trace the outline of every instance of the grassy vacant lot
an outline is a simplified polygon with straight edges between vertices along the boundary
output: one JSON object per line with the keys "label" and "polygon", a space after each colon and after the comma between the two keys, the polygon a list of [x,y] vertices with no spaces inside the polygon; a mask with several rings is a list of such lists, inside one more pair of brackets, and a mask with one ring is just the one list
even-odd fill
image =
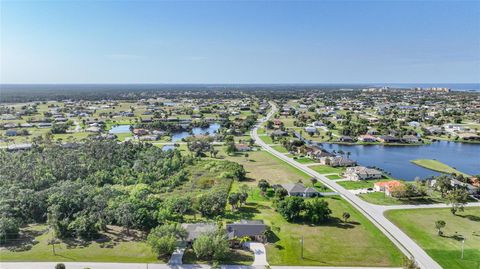
{"label": "grassy vacant lot", "polygon": [[315,161],[309,158],[305,157],[301,157],[294,160],[297,161],[299,163],[304,164],[308,164],[315,163]]}
{"label": "grassy vacant lot", "polygon": [[384,205],[403,205],[414,204],[412,205],[419,204],[430,204],[446,202],[436,195],[428,196],[421,198],[403,199],[399,199],[391,197],[386,195],[382,192],[369,192],[371,193],[360,194],[359,196],[364,200],[368,202],[373,204]]}
{"label": "grassy vacant lot", "polygon": [[270,136],[259,136],[261,140],[265,142],[267,144],[273,144],[273,142]]}
{"label": "grassy vacant lot", "polygon": [[280,145],[276,145],[278,146],[271,146],[272,148],[281,153],[288,153],[288,150],[284,147]]}
{"label": "grassy vacant lot", "polygon": [[332,167],[324,165],[313,165],[308,168],[310,168],[321,174],[331,174],[329,173],[342,174],[345,170],[345,168],[341,167]]}
{"label": "grassy vacant lot", "polygon": [[[391,220],[414,240],[434,259],[444,268],[455,269],[473,269],[480,268],[480,207],[465,208],[465,212],[461,212],[456,216],[452,215],[448,208],[440,209],[423,209],[401,210],[388,211],[384,214]],[[435,221],[443,219],[446,223],[443,236],[438,236],[435,227]],[[466,237],[465,245],[464,260],[460,259],[461,255],[461,236]]]}
{"label": "grassy vacant lot", "polygon": [[337,174],[333,174],[331,175],[327,175],[326,177],[332,180],[335,180],[343,178],[339,175]]}
{"label": "grassy vacant lot", "polygon": [[416,160],[412,160],[411,162],[417,165],[431,170],[449,174],[461,174],[465,176],[469,176],[469,175],[457,170],[454,168],[439,161],[431,159],[420,159]]}
{"label": "grassy vacant lot", "polygon": [[72,240],[67,240],[55,245],[56,255],[53,254],[51,245],[48,245],[48,241],[52,238],[51,232],[48,232],[45,225],[34,225],[22,229],[25,236],[22,241],[17,241],[17,246],[31,241],[32,236],[39,242],[28,251],[12,251],[12,244],[6,248],[0,248],[0,253],[1,261],[66,261],[71,262],[80,261],[103,262],[158,262],[157,258],[150,248],[144,241],[143,235],[138,232],[131,231],[130,235],[126,235],[120,227],[111,226],[109,231],[102,233],[101,239],[92,242],[84,243]]}
{"label": "grassy vacant lot", "polygon": [[222,157],[228,160],[234,161],[244,166],[247,172],[247,177],[251,179],[252,184],[261,179],[265,179],[274,184],[281,183],[286,183],[297,182],[300,180],[307,181],[310,177],[306,174],[282,161],[269,153],[264,151],[255,151],[253,152],[249,152],[249,157],[245,158],[244,156],[238,155],[227,156],[223,155]]}
{"label": "grassy vacant lot", "polygon": [[385,179],[381,180],[370,180],[350,181],[345,181],[337,182],[338,184],[342,186],[346,189],[358,189],[373,188],[375,182],[388,181],[390,180],[388,179]]}
{"label": "grassy vacant lot", "polygon": [[[349,204],[339,197],[333,197],[325,198],[333,212],[333,219],[328,223],[321,225],[312,225],[305,223],[289,223],[274,210],[270,201],[260,195],[258,189],[254,188],[250,192],[247,204],[239,210],[227,215],[227,219],[232,220],[244,218],[261,219],[272,228],[274,235],[269,238],[269,242],[266,246],[268,262],[272,265],[322,266],[400,266],[403,256],[399,250],[369,221]],[[340,219],[343,212],[349,212],[351,217],[348,223],[343,223]],[[299,240],[304,236],[304,259],[300,258],[301,245]],[[238,188],[235,183],[232,190]]]}

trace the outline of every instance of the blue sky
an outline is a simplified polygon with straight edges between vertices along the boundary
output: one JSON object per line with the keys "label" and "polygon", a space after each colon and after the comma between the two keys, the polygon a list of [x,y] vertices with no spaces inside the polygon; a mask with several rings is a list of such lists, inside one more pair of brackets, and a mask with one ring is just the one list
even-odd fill
{"label": "blue sky", "polygon": [[305,2],[295,1],[189,2],[91,1],[87,2],[59,1],[49,2],[1,1],[1,60],[0,83],[312,83],[429,82],[434,83],[447,82],[480,82],[480,1],[315,1]]}

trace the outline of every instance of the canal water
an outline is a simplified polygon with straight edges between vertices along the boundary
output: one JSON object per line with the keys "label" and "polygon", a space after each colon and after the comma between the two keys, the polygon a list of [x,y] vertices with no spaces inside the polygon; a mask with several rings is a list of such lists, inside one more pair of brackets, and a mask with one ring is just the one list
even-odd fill
{"label": "canal water", "polygon": [[340,150],[351,153],[350,158],[356,160],[360,165],[378,167],[391,174],[394,178],[409,180],[413,180],[417,177],[424,178],[433,175],[439,175],[439,173],[428,169],[423,168],[412,163],[410,161],[416,159],[435,159],[465,173],[473,175],[480,174],[480,144],[459,143],[444,141],[439,141],[428,145],[418,146],[394,146],[372,145],[356,145],[322,144],[323,147],[330,152],[334,150],[338,152]]}
{"label": "canal water", "polygon": [[130,125],[116,125],[118,126],[113,126],[109,131],[109,133],[113,134],[126,133],[130,133]]}

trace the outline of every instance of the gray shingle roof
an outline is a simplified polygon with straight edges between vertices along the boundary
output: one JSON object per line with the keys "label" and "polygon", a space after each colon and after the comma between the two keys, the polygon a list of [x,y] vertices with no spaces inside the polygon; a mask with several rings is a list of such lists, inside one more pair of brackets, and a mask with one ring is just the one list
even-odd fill
{"label": "gray shingle roof", "polygon": [[238,223],[227,224],[226,227],[227,232],[228,236],[229,239],[233,239],[235,237],[252,236],[263,235],[263,234],[266,229],[266,225],[264,224],[260,221],[247,221],[243,220]]}

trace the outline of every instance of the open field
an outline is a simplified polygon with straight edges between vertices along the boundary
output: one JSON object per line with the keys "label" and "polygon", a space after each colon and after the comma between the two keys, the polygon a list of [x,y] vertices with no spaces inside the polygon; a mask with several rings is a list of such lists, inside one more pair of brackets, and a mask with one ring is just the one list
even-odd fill
{"label": "open field", "polygon": [[420,159],[416,160],[412,160],[411,162],[419,166],[435,171],[443,173],[452,174],[461,174],[465,176],[469,176],[469,175],[457,170],[456,169],[445,164],[439,161],[430,159]]}
{"label": "open field", "polygon": [[315,161],[309,158],[305,157],[301,157],[299,158],[294,158],[296,162],[297,161],[298,163],[305,164],[310,164],[315,163]]}
{"label": "open field", "polygon": [[[455,269],[471,269],[480,268],[480,207],[470,207],[459,213],[454,217],[448,208],[440,209],[422,209],[400,210],[387,211],[385,215],[413,239],[434,259],[444,268]],[[444,235],[439,237],[435,228],[435,221],[443,219],[446,223],[446,227],[443,229]],[[461,236],[466,238],[464,247],[465,249],[463,261],[461,258]]]}
{"label": "open field", "polygon": [[336,182],[340,185],[346,189],[360,189],[373,188],[375,182],[389,181],[389,179],[382,179],[378,180],[368,180],[350,181],[346,181]]}
{"label": "open field", "polygon": [[298,182],[300,180],[308,180],[310,177],[301,171],[276,158],[276,157],[264,151],[254,151],[248,153],[249,155],[248,159],[241,155],[235,155],[229,156],[223,155],[223,158],[242,164],[247,172],[247,177],[255,181],[251,183],[255,185],[257,181],[261,179],[265,179],[273,184]]}
{"label": "open field", "polygon": [[131,231],[131,236],[127,235],[120,227],[111,226],[109,231],[102,233],[101,239],[92,242],[84,243],[72,240],[67,240],[55,245],[56,256],[52,253],[52,245],[48,245],[48,241],[52,238],[52,233],[47,230],[45,225],[31,225],[22,230],[35,238],[39,242],[33,246],[32,249],[27,251],[12,251],[0,248],[0,256],[2,261],[70,261],[109,262],[113,261],[118,262],[158,262],[157,258],[150,248],[144,241],[143,236],[138,232]]}
{"label": "open field", "polygon": [[313,165],[308,168],[310,168],[321,174],[331,174],[329,173],[342,174],[345,170],[345,168],[341,167],[334,167],[323,165]]}
{"label": "open field", "polygon": [[382,192],[369,192],[371,193],[360,194],[359,196],[364,200],[373,204],[384,205],[403,205],[414,204],[412,205],[419,204],[427,204],[442,203],[446,201],[436,194],[420,198],[403,199],[399,199],[391,197]]}
{"label": "open field", "polygon": [[279,152],[284,153],[288,153],[288,150],[284,147],[280,145],[276,145],[278,146],[272,146],[272,148]]}

